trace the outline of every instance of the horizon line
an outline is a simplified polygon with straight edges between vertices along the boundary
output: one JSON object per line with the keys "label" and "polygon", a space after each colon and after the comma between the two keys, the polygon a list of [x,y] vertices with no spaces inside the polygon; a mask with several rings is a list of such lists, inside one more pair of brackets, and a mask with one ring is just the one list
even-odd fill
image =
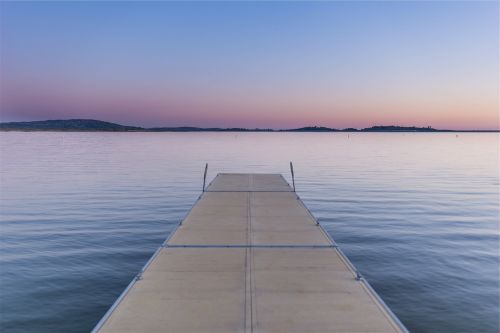
{"label": "horizon line", "polygon": [[[369,127],[359,128],[351,127],[339,128],[317,125],[309,125],[298,127],[289,128],[237,127],[219,127],[215,126],[207,127],[194,126],[190,125],[172,126],[160,126],[148,127],[132,125],[125,125],[115,122],[89,118],[71,118],[67,119],[51,119],[39,120],[17,121],[0,121],[0,125],[9,125],[22,124],[26,125],[35,123],[80,121],[95,122],[123,127],[123,131],[158,131],[181,130],[189,131],[189,129],[203,131],[265,131],[269,132],[298,131],[308,131],[312,132],[331,131],[367,131],[371,130],[376,131],[391,131],[390,128],[394,128],[392,131],[410,131],[412,130],[422,132],[500,132],[500,129],[457,129],[435,128],[431,126],[422,127],[413,125],[409,126],[395,125],[373,125]],[[79,131],[74,128],[65,130],[68,131]],[[10,130],[7,128],[0,128],[0,130]],[[94,131],[107,131],[103,130],[95,129]],[[81,131],[93,131],[83,129]],[[30,130],[37,130],[36,127]],[[9,129],[15,131],[16,129]]]}

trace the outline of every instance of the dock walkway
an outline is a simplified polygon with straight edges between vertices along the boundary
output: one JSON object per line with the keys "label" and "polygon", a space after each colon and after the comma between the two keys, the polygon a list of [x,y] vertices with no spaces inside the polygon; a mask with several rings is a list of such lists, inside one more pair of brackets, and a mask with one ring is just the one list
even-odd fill
{"label": "dock walkway", "polygon": [[94,329],[94,332],[107,333],[211,332],[215,333],[234,332],[282,333],[326,332],[347,333],[408,332],[363,278],[359,276],[353,266],[337,247],[282,176],[278,174],[219,174],[203,193],[177,229],[155,254]]}

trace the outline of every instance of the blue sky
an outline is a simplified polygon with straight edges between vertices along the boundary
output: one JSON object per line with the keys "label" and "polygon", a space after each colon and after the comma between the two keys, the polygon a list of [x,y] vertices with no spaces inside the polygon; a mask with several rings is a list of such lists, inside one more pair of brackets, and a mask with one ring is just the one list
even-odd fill
{"label": "blue sky", "polygon": [[400,2],[1,2],[1,117],[2,121],[65,118],[92,118],[148,126],[167,126],[190,125],[199,126],[288,127],[314,125],[337,127],[361,127],[379,124],[390,124],[461,128],[498,128],[499,20],[498,2]]}

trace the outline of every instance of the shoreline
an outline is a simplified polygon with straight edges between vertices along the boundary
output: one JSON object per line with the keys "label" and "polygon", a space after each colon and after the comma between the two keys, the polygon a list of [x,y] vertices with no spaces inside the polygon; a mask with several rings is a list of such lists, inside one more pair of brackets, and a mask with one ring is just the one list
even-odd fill
{"label": "shoreline", "polygon": [[0,132],[95,132],[118,133],[182,133],[210,132],[215,133],[249,133],[247,132],[256,133],[500,133],[500,130],[435,130],[431,131],[405,130],[379,130],[375,131],[371,130],[333,130],[329,131],[299,130],[301,131],[293,130],[214,130],[174,130],[176,129],[168,130],[150,130],[146,129],[142,130],[86,130],[67,129],[49,129],[45,130],[41,129],[0,129]]}

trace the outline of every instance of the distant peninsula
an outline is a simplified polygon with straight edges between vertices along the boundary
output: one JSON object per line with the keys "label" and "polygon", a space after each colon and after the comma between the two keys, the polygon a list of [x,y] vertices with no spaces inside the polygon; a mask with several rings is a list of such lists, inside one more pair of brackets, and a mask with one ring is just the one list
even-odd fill
{"label": "distant peninsula", "polygon": [[4,122],[0,123],[0,131],[56,131],[79,132],[89,132],[93,131],[106,132],[499,132],[496,130],[469,130],[465,131],[441,129],[435,129],[431,127],[420,127],[388,126],[376,126],[360,129],[351,128],[339,129],[324,127],[312,126],[288,129],[264,129],[256,128],[252,129],[246,128],[221,128],[179,127],[157,127],[147,128],[135,126],[126,126],[114,123],[90,119],[71,119],[67,120],[53,120],[37,121],[15,122]]}

